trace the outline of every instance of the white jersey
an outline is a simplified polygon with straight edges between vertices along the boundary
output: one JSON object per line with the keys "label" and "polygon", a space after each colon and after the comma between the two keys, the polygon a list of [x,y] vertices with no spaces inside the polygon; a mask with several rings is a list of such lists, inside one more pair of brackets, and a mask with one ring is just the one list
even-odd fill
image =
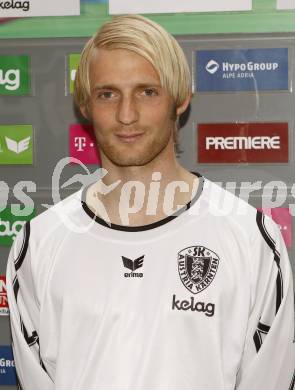
{"label": "white jersey", "polygon": [[95,216],[85,203],[85,191],[79,191],[26,224],[15,240],[8,262],[7,282],[12,330],[14,355],[18,376],[23,390],[282,390],[291,390],[294,385],[294,305],[292,273],[286,249],[278,227],[271,219],[206,179],[201,179],[202,184],[193,200],[176,214],[156,223],[139,227],[127,227],[106,224],[103,220]]}

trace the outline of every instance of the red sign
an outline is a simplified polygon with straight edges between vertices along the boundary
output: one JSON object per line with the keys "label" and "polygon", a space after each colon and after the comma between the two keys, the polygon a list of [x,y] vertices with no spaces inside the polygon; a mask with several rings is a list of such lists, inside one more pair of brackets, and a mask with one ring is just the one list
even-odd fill
{"label": "red sign", "polygon": [[9,312],[8,307],[7,293],[6,284],[6,280],[5,276],[0,276],[0,315],[8,315]]}
{"label": "red sign", "polygon": [[265,214],[271,217],[278,225],[280,229],[285,242],[287,248],[291,248],[292,246],[292,217],[290,213],[288,208],[263,208],[258,210],[262,211]]}
{"label": "red sign", "polygon": [[69,132],[70,156],[75,158],[79,160],[85,164],[90,164],[101,165],[101,163],[96,141],[93,128],[91,125],[71,124]]}
{"label": "red sign", "polygon": [[289,161],[288,137],[288,123],[223,123],[221,124],[199,124],[197,129],[198,135],[198,142],[197,146],[199,163],[285,163]]}

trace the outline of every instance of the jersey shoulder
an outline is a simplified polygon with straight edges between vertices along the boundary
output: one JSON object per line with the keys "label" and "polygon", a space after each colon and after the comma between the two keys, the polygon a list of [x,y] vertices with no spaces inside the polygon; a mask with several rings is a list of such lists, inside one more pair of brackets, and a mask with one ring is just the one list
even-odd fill
{"label": "jersey shoulder", "polygon": [[63,231],[64,233],[74,226],[74,221],[77,225],[78,220],[81,216],[82,207],[81,206],[81,199],[82,189],[74,193],[66,198],[60,201],[49,208],[35,217],[30,221],[31,228],[33,232],[41,238],[46,236],[47,238],[56,231],[61,232]]}
{"label": "jersey shoulder", "polygon": [[225,225],[231,225],[235,227],[237,231],[243,232],[248,238],[265,240],[265,236],[264,231],[267,231],[270,236],[277,236],[279,229],[278,225],[268,216],[231,192],[223,188],[217,184],[206,179],[204,182],[203,198],[206,203],[206,208],[208,215],[212,216],[218,224]]}

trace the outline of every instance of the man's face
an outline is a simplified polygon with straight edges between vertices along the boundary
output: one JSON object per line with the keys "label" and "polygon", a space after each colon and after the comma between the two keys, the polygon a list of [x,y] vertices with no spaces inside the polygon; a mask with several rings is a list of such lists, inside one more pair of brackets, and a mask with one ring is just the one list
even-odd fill
{"label": "man's face", "polygon": [[98,144],[103,155],[117,166],[142,166],[147,164],[169,148],[173,148],[173,130],[175,126],[175,108],[171,96],[161,87],[159,77],[152,65],[143,57],[131,51],[122,49],[109,50],[99,48],[92,59],[90,66],[90,76],[91,96],[88,113],[93,123]]}

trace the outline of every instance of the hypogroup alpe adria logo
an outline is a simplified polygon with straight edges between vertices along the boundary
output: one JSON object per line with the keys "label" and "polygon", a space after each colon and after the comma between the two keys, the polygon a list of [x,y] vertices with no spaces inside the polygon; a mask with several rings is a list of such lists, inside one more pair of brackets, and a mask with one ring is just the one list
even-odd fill
{"label": "hypogroup alpe adria logo", "polygon": [[207,72],[211,74],[215,74],[218,70],[219,68],[219,64],[214,60],[210,60],[207,64],[205,68],[206,68]]}

